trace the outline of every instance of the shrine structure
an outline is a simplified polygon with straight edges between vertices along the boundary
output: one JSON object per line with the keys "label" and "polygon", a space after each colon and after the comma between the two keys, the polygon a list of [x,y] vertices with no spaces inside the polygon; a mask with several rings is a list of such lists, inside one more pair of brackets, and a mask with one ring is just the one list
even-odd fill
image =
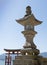
{"label": "shrine structure", "polygon": [[6,51],[5,55],[6,53],[5,60],[5,65],[12,65],[11,61],[12,63],[12,55],[11,57],[12,53],[14,55],[15,53],[15,58],[17,55],[18,57],[20,53],[20,49],[3,49]]}
{"label": "shrine structure", "polygon": [[40,50],[36,48],[38,47],[34,44],[33,39],[35,37],[35,33],[36,35],[37,33],[34,29],[34,27],[41,24],[43,22],[38,20],[37,20],[33,14],[32,13],[31,8],[32,7],[28,6],[26,8],[26,15],[22,18],[18,20],[16,20],[18,23],[24,26],[24,31],[22,31],[22,33],[26,39],[26,41],[23,47],[24,48],[20,50],[21,54],[22,55],[15,57],[17,58],[13,61],[13,65],[47,65],[47,58],[43,58],[43,57],[38,54],[40,54]]}

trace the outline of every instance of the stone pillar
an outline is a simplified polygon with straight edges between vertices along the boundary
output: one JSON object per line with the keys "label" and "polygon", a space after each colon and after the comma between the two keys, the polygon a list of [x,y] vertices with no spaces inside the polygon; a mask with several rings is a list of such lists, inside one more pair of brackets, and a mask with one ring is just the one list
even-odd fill
{"label": "stone pillar", "polygon": [[35,35],[36,32],[32,31],[34,30],[30,30],[28,31],[24,31],[22,32],[24,35],[26,39],[26,42],[24,46],[22,47],[26,48],[30,48],[35,49],[36,47],[36,46],[33,41],[33,39]]}

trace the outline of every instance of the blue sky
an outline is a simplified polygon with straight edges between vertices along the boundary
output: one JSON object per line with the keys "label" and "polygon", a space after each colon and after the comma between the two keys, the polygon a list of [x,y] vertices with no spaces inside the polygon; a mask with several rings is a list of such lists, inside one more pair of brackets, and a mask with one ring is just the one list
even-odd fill
{"label": "blue sky", "polygon": [[35,37],[34,39],[34,43],[38,46],[37,47],[40,51],[41,52],[47,52],[47,0],[0,0],[0,54],[5,53],[3,49],[5,48],[10,49],[17,49],[22,48],[23,44],[24,46],[25,40],[25,39],[22,33],[20,32],[24,30],[24,27],[16,22],[15,20],[18,19],[22,18],[23,16],[24,18],[26,7],[26,6],[30,5],[32,10],[32,12],[37,19],[41,21],[43,21],[43,23],[42,24],[35,27],[35,31],[39,32],[38,33]]}

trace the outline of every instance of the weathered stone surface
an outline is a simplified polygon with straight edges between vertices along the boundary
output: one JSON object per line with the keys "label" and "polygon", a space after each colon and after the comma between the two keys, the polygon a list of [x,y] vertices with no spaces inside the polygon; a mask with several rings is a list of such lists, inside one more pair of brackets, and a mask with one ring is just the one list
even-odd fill
{"label": "weathered stone surface", "polygon": [[28,55],[25,56],[24,54],[23,56],[19,56],[15,58],[17,59],[12,62],[14,62],[13,65],[47,65],[47,59],[40,56],[36,56]]}

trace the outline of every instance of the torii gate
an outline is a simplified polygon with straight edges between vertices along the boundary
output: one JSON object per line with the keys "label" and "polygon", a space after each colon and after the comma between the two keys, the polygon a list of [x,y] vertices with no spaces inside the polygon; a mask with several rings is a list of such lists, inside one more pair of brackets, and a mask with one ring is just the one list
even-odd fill
{"label": "torii gate", "polygon": [[20,53],[21,55],[20,49],[4,49],[7,53],[6,52],[7,56],[5,56],[5,65],[11,65],[11,64],[12,56],[11,58],[10,54],[16,54],[18,56]]}

